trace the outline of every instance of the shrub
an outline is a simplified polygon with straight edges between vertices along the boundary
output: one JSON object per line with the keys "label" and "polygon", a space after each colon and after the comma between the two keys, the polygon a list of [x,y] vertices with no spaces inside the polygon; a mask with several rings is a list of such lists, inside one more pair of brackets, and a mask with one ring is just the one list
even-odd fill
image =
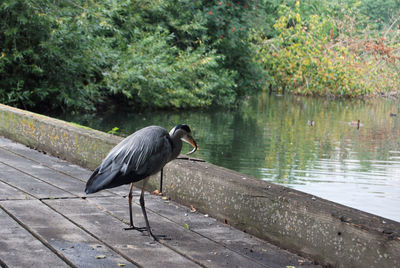
{"label": "shrub", "polygon": [[253,61],[254,51],[249,38],[250,24],[242,18],[254,11],[247,7],[247,1],[230,2],[198,1],[188,1],[161,1],[149,4],[142,3],[138,9],[139,2],[135,2],[114,12],[112,25],[117,25],[118,32],[131,34],[127,35],[114,35],[115,43],[119,44],[118,55],[112,67],[106,71],[105,88],[109,88],[112,95],[118,94],[127,98],[127,102],[138,107],[182,108],[195,107],[207,107],[213,105],[232,105],[242,96],[256,92],[261,88],[262,70],[258,62]]}
{"label": "shrub", "polygon": [[173,108],[206,107],[213,105],[232,105],[242,96],[256,92],[262,85],[262,70],[259,63],[254,61],[254,50],[249,38],[252,16],[257,10],[251,1],[222,2],[206,1],[162,1],[112,0],[96,1],[5,0],[0,5],[0,90],[0,102],[37,110],[51,110],[55,109],[74,110],[78,109],[91,110],[109,98],[117,98],[121,105],[129,105],[135,108]]}
{"label": "shrub", "polygon": [[80,108],[93,109],[92,100],[98,95],[91,84],[98,79],[99,73],[96,65],[97,59],[90,53],[92,44],[86,36],[79,34],[80,30],[77,23],[65,24],[64,18],[54,17],[48,9],[44,8],[41,1],[5,0],[0,5],[0,102],[23,107],[29,109],[34,108],[38,110],[59,109],[75,109]]}
{"label": "shrub", "polygon": [[[260,54],[260,58],[271,77],[270,84],[280,91],[290,91],[298,94],[309,95],[327,95],[346,96],[350,97],[364,95],[379,91],[386,91],[392,89],[392,85],[398,85],[398,77],[391,75],[394,65],[383,68],[379,58],[373,57],[371,53],[379,54],[383,51],[372,51],[367,44],[382,43],[384,39],[371,39],[363,38],[363,34],[356,33],[360,30],[351,16],[344,16],[340,21],[333,18],[312,15],[307,21],[303,21],[298,9],[300,4],[298,1],[295,12],[283,5],[282,9],[284,14],[276,21],[275,28],[278,34],[275,38],[263,41],[263,48]],[[391,60],[396,64],[396,57],[393,53]],[[383,48],[387,46],[382,44]]]}

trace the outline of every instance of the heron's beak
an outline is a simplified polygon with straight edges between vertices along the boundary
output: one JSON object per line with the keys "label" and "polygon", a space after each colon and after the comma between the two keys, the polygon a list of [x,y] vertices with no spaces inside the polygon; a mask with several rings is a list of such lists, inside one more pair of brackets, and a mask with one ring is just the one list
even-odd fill
{"label": "heron's beak", "polygon": [[192,145],[194,148],[193,150],[185,154],[188,155],[189,155],[197,151],[198,147],[195,141],[192,136],[188,135],[184,137],[183,136],[182,140]]}

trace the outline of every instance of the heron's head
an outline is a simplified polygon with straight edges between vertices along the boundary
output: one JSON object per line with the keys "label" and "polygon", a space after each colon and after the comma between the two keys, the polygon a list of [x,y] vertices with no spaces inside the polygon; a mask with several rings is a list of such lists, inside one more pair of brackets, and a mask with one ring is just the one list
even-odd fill
{"label": "heron's head", "polygon": [[191,131],[188,125],[184,124],[180,124],[171,129],[171,130],[169,134],[172,138],[174,136],[179,138],[185,142],[189,143],[190,144],[195,148],[187,154],[191,154],[197,151],[198,148],[196,143],[192,136],[191,135]]}

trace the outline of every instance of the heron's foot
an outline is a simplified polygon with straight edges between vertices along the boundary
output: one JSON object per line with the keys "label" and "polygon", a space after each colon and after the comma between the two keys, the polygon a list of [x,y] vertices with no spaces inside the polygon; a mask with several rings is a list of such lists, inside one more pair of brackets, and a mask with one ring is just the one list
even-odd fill
{"label": "heron's foot", "polygon": [[151,232],[147,234],[149,234],[149,238],[150,236],[153,240],[158,242],[160,239],[163,240],[171,240],[171,238],[170,238],[165,235],[155,235]]}
{"label": "heron's foot", "polygon": [[170,238],[165,235],[154,235],[150,230],[150,233],[146,227],[139,227],[131,226],[123,229],[126,230],[136,230],[142,233],[147,233],[147,235],[153,239],[153,240],[158,242],[160,239],[163,240],[171,240]]}
{"label": "heron's foot", "polygon": [[126,230],[136,230],[140,232],[148,231],[147,230],[147,228],[145,227],[139,227],[131,226],[123,229]]}

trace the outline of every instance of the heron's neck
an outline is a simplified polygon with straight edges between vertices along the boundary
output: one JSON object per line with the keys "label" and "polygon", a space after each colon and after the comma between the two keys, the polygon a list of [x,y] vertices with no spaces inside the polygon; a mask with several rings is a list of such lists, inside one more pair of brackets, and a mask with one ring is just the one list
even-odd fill
{"label": "heron's neck", "polygon": [[177,135],[173,135],[171,136],[172,148],[172,153],[169,161],[174,160],[172,159],[178,158],[176,157],[180,154],[182,147],[182,142],[181,138]]}

